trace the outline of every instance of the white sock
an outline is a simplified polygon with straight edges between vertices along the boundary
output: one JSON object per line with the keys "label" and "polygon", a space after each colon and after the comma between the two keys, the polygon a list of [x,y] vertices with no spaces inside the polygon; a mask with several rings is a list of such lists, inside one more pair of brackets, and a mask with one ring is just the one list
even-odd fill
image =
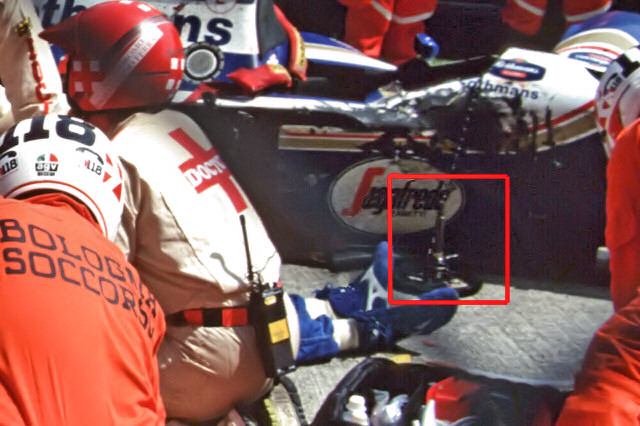
{"label": "white sock", "polygon": [[353,319],[341,318],[335,314],[328,301],[314,298],[305,298],[306,307],[310,317],[314,319],[322,315],[326,315],[331,318],[334,326],[333,338],[336,342],[341,352],[358,348],[359,344],[359,330],[357,325],[357,321]]}
{"label": "white sock", "polygon": [[313,319],[315,319],[322,315],[326,315],[334,320],[338,318],[331,306],[328,300],[323,300],[315,298],[305,298],[306,307],[310,317]]}
{"label": "white sock", "polygon": [[356,320],[352,319],[334,319],[333,322],[334,328],[333,339],[336,341],[341,352],[344,351],[356,349],[359,347],[359,333]]}

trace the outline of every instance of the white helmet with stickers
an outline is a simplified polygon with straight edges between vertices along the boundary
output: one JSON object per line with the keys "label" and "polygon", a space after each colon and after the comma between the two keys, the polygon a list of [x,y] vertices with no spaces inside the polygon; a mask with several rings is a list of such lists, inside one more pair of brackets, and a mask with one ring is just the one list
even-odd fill
{"label": "white helmet with stickers", "polygon": [[596,75],[601,75],[612,61],[628,49],[640,43],[640,14],[626,11],[612,11],[589,18],[582,23],[570,26],[558,44],[554,47],[553,52],[566,57],[580,61],[584,66]]}
{"label": "white helmet with stickers", "polygon": [[112,143],[99,129],[81,119],[51,114],[21,121],[7,131],[0,139],[0,195],[7,198],[15,198],[32,191],[62,192],[73,196],[88,207],[105,235],[112,240],[115,236],[123,208],[122,188],[123,180],[122,168]]}
{"label": "white helmet with stickers", "polygon": [[596,114],[598,125],[607,133],[606,148],[609,153],[619,133],[640,116],[640,48],[636,46],[626,51],[614,61],[610,65],[602,76],[596,94]]}

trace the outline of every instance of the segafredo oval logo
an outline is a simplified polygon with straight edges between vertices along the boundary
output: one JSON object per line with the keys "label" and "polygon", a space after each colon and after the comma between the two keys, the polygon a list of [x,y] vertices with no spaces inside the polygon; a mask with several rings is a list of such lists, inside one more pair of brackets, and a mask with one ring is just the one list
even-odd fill
{"label": "segafredo oval logo", "polygon": [[541,80],[544,76],[546,70],[542,67],[519,59],[515,60],[500,59],[490,68],[490,73],[499,77],[511,80],[522,81],[530,81]]}
{"label": "segafredo oval logo", "polygon": [[446,193],[444,204],[444,219],[449,220],[460,211],[464,203],[464,193],[462,187],[454,180],[445,180],[428,178],[429,174],[443,173],[424,161],[411,160],[375,159],[359,163],[343,171],[332,184],[329,193],[329,202],[332,212],[343,224],[360,231],[373,234],[386,234],[388,225],[387,214],[387,174],[393,173],[426,175],[424,179],[393,179],[392,198],[392,225],[394,234],[403,234],[429,230],[435,226],[440,197]]}

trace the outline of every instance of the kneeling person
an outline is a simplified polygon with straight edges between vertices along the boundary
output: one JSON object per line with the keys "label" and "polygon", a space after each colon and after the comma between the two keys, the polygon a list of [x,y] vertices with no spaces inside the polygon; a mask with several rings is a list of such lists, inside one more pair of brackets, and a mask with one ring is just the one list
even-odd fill
{"label": "kneeling person", "polygon": [[[243,234],[248,235],[253,270],[266,284],[279,282],[281,259],[257,211],[208,136],[190,116],[169,104],[183,73],[184,56],[181,40],[173,24],[152,6],[136,1],[99,3],[44,31],[40,36],[62,48],[68,55],[67,87],[75,112],[112,136],[112,143],[119,148],[126,180],[123,195],[125,202],[123,217],[116,241],[153,292],[169,319],[167,332],[158,353],[162,397],[169,418],[206,420],[223,415],[238,404],[249,402],[263,395],[270,386],[255,331],[264,324],[250,324],[246,321],[206,321],[206,317],[225,318],[225,312],[241,312],[251,305],[251,287],[246,279],[247,263]],[[286,323],[290,331],[291,355],[298,363],[325,360],[345,351],[372,351],[388,348],[407,335],[429,333],[447,323],[454,313],[456,306],[410,306],[392,307],[387,305],[387,247],[383,243],[370,270],[350,286],[326,288],[312,298],[284,295]],[[446,288],[419,296],[424,299],[455,299],[455,290]],[[136,54],[135,46],[149,46],[145,56]],[[107,19],[112,25],[99,25]]]}
{"label": "kneeling person", "polygon": [[2,258],[0,279],[0,418],[7,424],[61,424],[72,425],[101,424],[158,425],[164,423],[165,411],[159,392],[159,381],[156,353],[165,330],[165,324],[162,310],[117,246],[108,240],[115,235],[121,216],[123,175],[120,163],[111,143],[99,129],[79,119],[55,115],[47,115],[21,121],[5,133],[0,142],[0,251]]}

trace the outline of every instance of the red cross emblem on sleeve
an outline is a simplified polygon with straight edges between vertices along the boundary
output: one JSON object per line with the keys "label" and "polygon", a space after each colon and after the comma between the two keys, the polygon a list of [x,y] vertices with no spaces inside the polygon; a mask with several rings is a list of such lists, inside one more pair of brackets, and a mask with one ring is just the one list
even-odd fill
{"label": "red cross emblem on sleeve", "polygon": [[182,163],[179,167],[184,176],[198,194],[215,185],[220,185],[227,195],[238,213],[243,211],[248,207],[243,195],[233,180],[230,172],[222,161],[216,150],[212,147],[206,150],[182,129],[179,128],[170,132],[169,135],[191,154],[192,158]]}

